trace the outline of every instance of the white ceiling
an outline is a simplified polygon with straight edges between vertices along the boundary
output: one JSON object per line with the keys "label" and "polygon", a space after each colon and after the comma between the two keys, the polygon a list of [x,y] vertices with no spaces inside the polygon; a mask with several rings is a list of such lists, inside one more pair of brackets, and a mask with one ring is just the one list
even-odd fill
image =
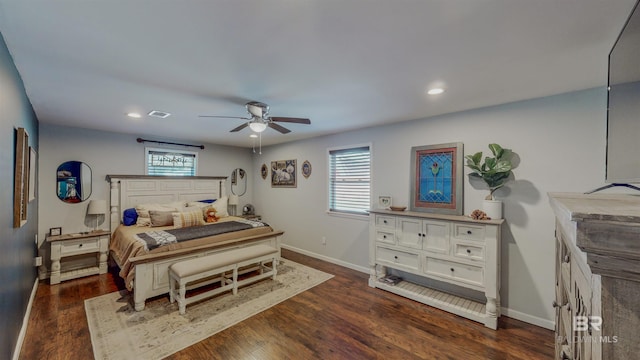
{"label": "white ceiling", "polygon": [[[235,134],[228,131],[243,123],[238,119],[198,118],[201,114],[245,116],[244,102],[255,100],[270,104],[272,116],[309,117],[312,125],[282,124],[293,131],[285,135],[268,128],[262,136],[263,146],[369,126],[428,117],[441,114],[607,85],[607,54],[637,0],[267,0],[56,0],[0,0],[0,29],[12,55],[40,123],[137,134],[150,138],[201,142],[250,147],[249,128]],[[169,118],[127,118],[127,111],[147,113],[153,109],[172,113]],[[424,95],[427,87],[440,84],[447,92],[436,97]]]}

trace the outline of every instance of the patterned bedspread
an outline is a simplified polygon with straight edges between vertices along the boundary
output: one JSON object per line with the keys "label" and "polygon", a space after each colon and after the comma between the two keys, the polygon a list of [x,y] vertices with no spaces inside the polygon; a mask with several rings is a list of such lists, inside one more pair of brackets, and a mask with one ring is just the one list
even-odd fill
{"label": "patterned bedspread", "polygon": [[266,224],[260,221],[243,219],[212,224],[208,226],[198,226],[175,229],[151,231],[141,233],[134,235],[135,239],[143,244],[145,251],[149,251],[162,246],[190,240],[242,230],[266,226]]}

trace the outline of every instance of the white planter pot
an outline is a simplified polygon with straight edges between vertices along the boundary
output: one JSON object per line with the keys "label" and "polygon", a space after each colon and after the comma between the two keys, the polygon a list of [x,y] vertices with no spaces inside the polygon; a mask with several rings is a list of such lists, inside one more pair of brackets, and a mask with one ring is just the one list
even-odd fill
{"label": "white planter pot", "polygon": [[502,219],[502,201],[498,200],[484,200],[483,205],[483,210],[487,215],[489,217],[496,220],[498,219]]}

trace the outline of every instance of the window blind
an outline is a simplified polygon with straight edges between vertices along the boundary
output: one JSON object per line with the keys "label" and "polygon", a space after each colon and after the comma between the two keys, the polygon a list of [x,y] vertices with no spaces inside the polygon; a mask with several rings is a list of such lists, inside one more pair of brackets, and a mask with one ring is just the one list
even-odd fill
{"label": "window blind", "polygon": [[369,146],[336,150],[329,150],[329,188],[329,211],[359,214],[366,214],[370,207],[370,192],[371,176],[370,151]]}
{"label": "window blind", "polygon": [[180,152],[147,149],[147,175],[183,176],[196,176],[196,167],[197,153],[193,152]]}

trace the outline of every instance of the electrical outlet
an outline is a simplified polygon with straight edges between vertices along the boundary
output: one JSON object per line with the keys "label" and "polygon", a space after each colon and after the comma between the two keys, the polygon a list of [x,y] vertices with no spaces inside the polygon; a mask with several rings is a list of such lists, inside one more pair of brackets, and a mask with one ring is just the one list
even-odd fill
{"label": "electrical outlet", "polygon": [[34,265],[35,267],[42,266],[42,262],[43,258],[39,256],[34,258]]}
{"label": "electrical outlet", "polygon": [[326,238],[324,235],[321,240],[322,244],[322,245],[326,245]]}

